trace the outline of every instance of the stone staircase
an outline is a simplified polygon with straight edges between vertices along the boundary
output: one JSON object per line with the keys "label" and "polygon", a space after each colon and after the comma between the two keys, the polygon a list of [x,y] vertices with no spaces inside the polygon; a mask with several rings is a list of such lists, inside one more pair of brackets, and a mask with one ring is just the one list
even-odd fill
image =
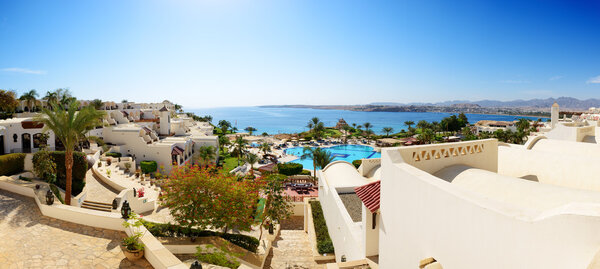
{"label": "stone staircase", "polygon": [[112,205],[107,203],[96,202],[92,201],[84,200],[85,201],[81,204],[81,208],[83,208],[101,211],[107,212],[111,212],[112,210]]}

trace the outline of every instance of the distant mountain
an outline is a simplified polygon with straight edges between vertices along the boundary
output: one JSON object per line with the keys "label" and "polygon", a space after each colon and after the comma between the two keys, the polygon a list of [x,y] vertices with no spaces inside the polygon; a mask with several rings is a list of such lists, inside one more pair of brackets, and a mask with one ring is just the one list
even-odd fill
{"label": "distant mountain", "polygon": [[548,108],[555,102],[557,102],[561,108],[567,109],[586,110],[591,107],[600,107],[600,99],[591,99],[581,100],[570,97],[560,97],[558,98],[537,99],[525,100],[502,101],[494,100],[483,100],[477,101],[457,100],[434,103],[404,103],[382,102],[371,103],[371,105],[396,106],[451,106],[459,104],[467,104],[478,105],[482,107],[491,107],[514,108]]}

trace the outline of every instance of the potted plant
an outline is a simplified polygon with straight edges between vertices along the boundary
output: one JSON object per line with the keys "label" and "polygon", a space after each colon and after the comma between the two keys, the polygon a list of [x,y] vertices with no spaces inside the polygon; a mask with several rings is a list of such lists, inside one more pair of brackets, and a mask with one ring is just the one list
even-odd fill
{"label": "potted plant", "polygon": [[129,173],[130,172],[131,164],[132,163],[126,162],[124,166],[125,166],[126,169],[125,170],[126,173]]}
{"label": "potted plant", "polygon": [[124,221],[123,226],[127,228],[132,228],[133,234],[130,236],[126,237],[122,240],[121,247],[124,254],[128,260],[133,261],[140,259],[144,256],[144,245],[138,241],[144,235],[138,229],[143,225],[140,220],[140,219],[136,214],[132,213],[129,217],[130,221]]}

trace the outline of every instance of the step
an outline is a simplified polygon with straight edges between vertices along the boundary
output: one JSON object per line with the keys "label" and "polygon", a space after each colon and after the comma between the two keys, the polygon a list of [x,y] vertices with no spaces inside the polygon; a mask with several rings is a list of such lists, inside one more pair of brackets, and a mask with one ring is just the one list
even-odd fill
{"label": "step", "polygon": [[93,206],[89,205],[82,204],[81,207],[82,208],[84,208],[94,210],[108,212],[112,212],[112,210],[110,208],[98,207]]}
{"label": "step", "polygon": [[91,204],[99,206],[107,206],[112,208],[112,204],[107,203],[97,202],[87,200],[83,200],[85,201],[81,204]]}

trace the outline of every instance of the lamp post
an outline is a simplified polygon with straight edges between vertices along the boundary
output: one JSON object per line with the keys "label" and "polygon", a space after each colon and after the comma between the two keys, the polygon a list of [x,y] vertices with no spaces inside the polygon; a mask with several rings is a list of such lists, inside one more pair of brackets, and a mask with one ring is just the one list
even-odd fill
{"label": "lamp post", "polygon": [[131,212],[132,211],[129,205],[128,201],[124,201],[122,206],[121,209],[121,214],[123,219],[128,219]]}
{"label": "lamp post", "polygon": [[54,196],[51,190],[48,190],[46,194],[46,204],[48,205],[52,205],[54,202]]}

